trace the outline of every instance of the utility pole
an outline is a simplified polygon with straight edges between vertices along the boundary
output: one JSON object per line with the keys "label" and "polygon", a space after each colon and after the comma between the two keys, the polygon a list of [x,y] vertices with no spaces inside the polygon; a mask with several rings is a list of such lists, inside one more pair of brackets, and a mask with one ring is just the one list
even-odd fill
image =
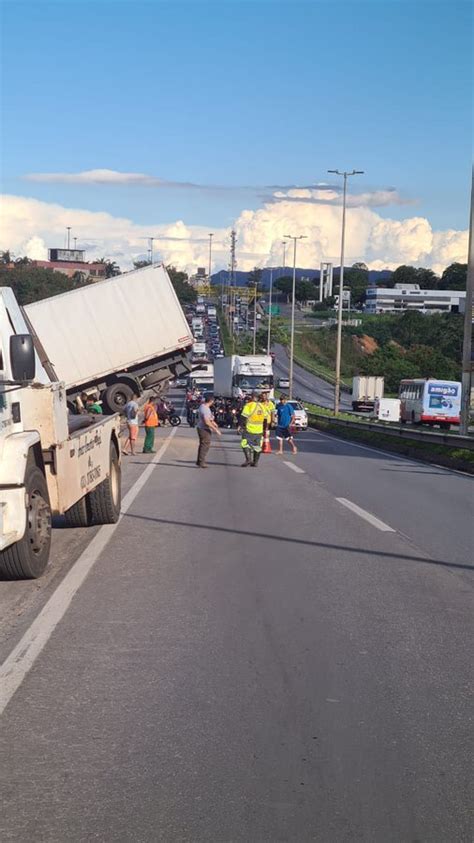
{"label": "utility pole", "polygon": [[335,174],[343,176],[343,192],[342,215],[341,248],[340,280],[339,287],[338,315],[337,330],[336,363],[335,391],[334,398],[334,413],[338,416],[340,403],[340,382],[342,334],[343,294],[344,268],[345,232],[346,203],[347,187],[347,178],[352,175],[363,174],[364,171],[358,171],[354,170],[350,171],[328,170],[329,173]]}
{"label": "utility pole", "polygon": [[267,348],[267,353],[270,354],[271,344],[271,331],[272,309],[272,303],[273,281],[273,268],[270,268],[270,279],[269,296],[268,319],[268,325]]}
{"label": "utility pole", "polygon": [[67,226],[67,248],[69,251],[70,247],[70,235],[71,227],[69,226]]}
{"label": "utility pole", "polygon": [[460,435],[468,436],[470,418],[472,375],[472,331],[473,309],[474,263],[474,236],[473,232],[474,222],[474,171],[471,182],[471,199],[468,256],[466,290],[464,321],[464,328],[462,374],[462,391],[461,402]]}
{"label": "utility pole", "polygon": [[293,272],[292,295],[291,322],[290,345],[289,385],[289,394],[290,400],[293,396],[293,381],[294,359],[294,336],[295,314],[295,303],[296,281],[296,245],[298,240],[306,239],[305,235],[294,236],[284,235],[287,240],[293,240],[294,249],[293,258]]}
{"label": "utility pole", "polygon": [[154,254],[153,253],[153,245],[154,237],[150,236],[152,237],[149,237],[149,260],[151,265],[153,265]]}
{"label": "utility pole", "polygon": [[231,237],[230,258],[230,267],[231,275],[230,282],[232,287],[236,286],[235,285],[235,274],[237,262],[236,261],[236,244],[237,240],[236,231],[232,229],[230,237]]}

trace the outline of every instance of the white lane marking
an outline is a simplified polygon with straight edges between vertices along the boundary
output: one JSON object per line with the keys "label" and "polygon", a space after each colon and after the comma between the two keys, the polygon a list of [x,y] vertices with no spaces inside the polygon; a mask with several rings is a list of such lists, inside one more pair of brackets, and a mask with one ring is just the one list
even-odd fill
{"label": "white lane marking", "polygon": [[381,531],[386,532],[397,532],[384,522],[379,519],[356,504],[342,497],[338,497],[336,500],[372,525]]}
{"label": "white lane marking", "polygon": [[102,526],[88,546],[62,581],[19,642],[0,667],[0,716],[29,672],[70,605],[73,598],[85,580],[115,532],[124,516],[148,480],[154,469],[166,451],[177,430],[173,429],[153,459],[123,499],[120,518],[116,524]]}
{"label": "white lane marking", "polygon": [[297,473],[302,473],[302,474],[306,473],[305,471],[298,466],[292,463],[287,461],[283,461],[283,463]]}

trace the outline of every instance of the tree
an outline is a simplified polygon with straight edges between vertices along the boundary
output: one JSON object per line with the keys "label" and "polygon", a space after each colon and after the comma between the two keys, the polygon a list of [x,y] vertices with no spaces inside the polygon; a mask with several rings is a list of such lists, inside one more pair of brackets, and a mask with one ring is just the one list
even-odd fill
{"label": "tree", "polygon": [[168,266],[167,270],[179,301],[183,304],[191,304],[195,302],[197,298],[197,291],[188,282],[188,276],[186,272],[180,271],[172,266]]}
{"label": "tree", "polygon": [[439,284],[439,289],[446,290],[465,290],[467,282],[467,264],[457,263],[453,263],[443,271]]}
{"label": "tree", "polygon": [[365,360],[361,363],[360,370],[361,374],[374,375],[383,375],[385,380],[385,389],[389,392],[397,392],[400,381],[404,378],[413,378],[417,376],[417,369],[415,364],[406,358],[405,353],[396,346],[392,345],[388,345],[377,350]]}
{"label": "tree", "polygon": [[151,265],[151,261],[147,259],[146,260],[142,259],[138,259],[133,262],[134,269],[138,269]]}
{"label": "tree", "polygon": [[121,268],[117,265],[115,261],[103,257],[96,261],[99,263],[105,265],[105,277],[108,278],[116,276],[121,274]]}
{"label": "tree", "polygon": [[315,287],[313,283],[307,280],[301,280],[296,282],[295,296],[297,301],[306,302],[310,299],[315,298],[316,292]]}
{"label": "tree", "polygon": [[438,276],[431,269],[419,267],[416,271],[416,283],[418,283],[421,289],[430,289],[432,290],[437,288],[440,280]]}
{"label": "tree", "polygon": [[277,290],[279,290],[287,296],[287,300],[289,303],[292,292],[292,285],[293,283],[292,276],[282,276],[275,281],[274,286]]}
{"label": "tree", "polygon": [[0,253],[0,263],[3,264],[10,264],[12,260],[11,254],[10,250],[5,250]]}
{"label": "tree", "polygon": [[361,305],[365,301],[366,295],[366,291],[369,285],[369,271],[365,264],[359,262],[354,264],[351,268],[345,269],[344,274],[344,286],[349,288],[351,293],[351,306]]}
{"label": "tree", "polygon": [[59,294],[76,288],[76,282],[63,273],[50,269],[32,266],[25,266],[21,265],[8,270],[5,266],[0,266],[0,286],[7,286],[12,288],[20,305],[23,305]]}
{"label": "tree", "polygon": [[415,267],[407,265],[400,265],[392,274],[389,286],[395,286],[395,284],[413,284],[418,283],[416,275],[417,271]]}

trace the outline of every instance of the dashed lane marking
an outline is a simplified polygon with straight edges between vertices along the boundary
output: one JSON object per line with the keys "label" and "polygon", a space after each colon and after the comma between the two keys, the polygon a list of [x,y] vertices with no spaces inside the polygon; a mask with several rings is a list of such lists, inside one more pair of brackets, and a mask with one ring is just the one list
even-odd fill
{"label": "dashed lane marking", "polygon": [[381,531],[394,533],[396,531],[384,522],[379,519],[356,504],[342,497],[339,497],[335,499],[344,506],[352,511],[360,517]]}
{"label": "dashed lane marking", "polygon": [[154,469],[165,453],[176,432],[175,427],[165,440],[161,448],[123,499],[120,518],[116,524],[102,526],[90,543],[64,578],[14,649],[0,667],[0,716],[29,672],[70,605],[72,600],[85,580],[120,524],[122,519],[148,480]]}
{"label": "dashed lane marking", "polygon": [[306,472],[298,466],[290,462],[284,460],[284,464],[290,468],[295,472],[298,473],[305,474]]}

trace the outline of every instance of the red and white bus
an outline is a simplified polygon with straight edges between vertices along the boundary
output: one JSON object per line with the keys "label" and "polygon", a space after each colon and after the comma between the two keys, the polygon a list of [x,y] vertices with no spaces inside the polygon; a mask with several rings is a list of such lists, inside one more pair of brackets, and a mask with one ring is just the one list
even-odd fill
{"label": "red and white bus", "polygon": [[402,424],[408,421],[418,424],[427,424],[431,426],[438,424],[443,428],[449,429],[451,424],[459,424],[460,418],[461,390],[461,383],[459,382],[430,379],[407,379],[401,381],[399,389],[399,397],[401,404],[400,410]]}

